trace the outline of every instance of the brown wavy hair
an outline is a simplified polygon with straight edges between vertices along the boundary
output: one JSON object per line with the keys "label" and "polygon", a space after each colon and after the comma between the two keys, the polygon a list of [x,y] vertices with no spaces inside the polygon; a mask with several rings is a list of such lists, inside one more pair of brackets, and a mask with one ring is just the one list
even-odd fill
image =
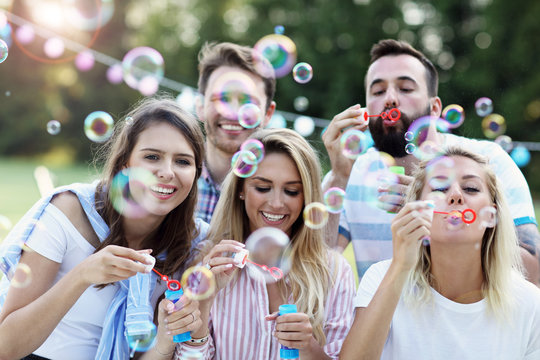
{"label": "brown wavy hair", "polygon": [[166,123],[178,129],[184,136],[193,150],[195,158],[196,173],[191,190],[186,199],[166,216],[160,226],[143,240],[142,248],[153,250],[153,256],[166,252],[166,258],[162,260],[157,260],[155,268],[163,274],[172,274],[179,270],[190,256],[191,242],[198,234],[194,219],[194,212],[197,202],[198,191],[197,181],[201,173],[204,156],[204,137],[197,121],[194,116],[184,110],[171,98],[167,96],[162,95],[151,98],[146,98],[139,102],[127,115],[123,121],[117,123],[112,137],[99,152],[96,161],[104,161],[103,175],[96,188],[95,205],[98,212],[109,226],[110,232],[106,239],[101,243],[96,252],[111,244],[128,247],[123,226],[122,215],[115,210],[110,199],[108,190],[116,174],[126,167],[128,160],[141,133],[146,129],[158,123]]}

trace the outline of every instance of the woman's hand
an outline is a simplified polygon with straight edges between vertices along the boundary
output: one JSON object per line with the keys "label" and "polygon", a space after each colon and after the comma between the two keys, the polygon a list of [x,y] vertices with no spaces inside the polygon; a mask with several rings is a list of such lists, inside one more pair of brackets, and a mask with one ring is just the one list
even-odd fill
{"label": "woman's hand", "polygon": [[201,319],[201,313],[199,309],[199,301],[189,299],[186,295],[184,295],[175,303],[167,299],[163,299],[160,303],[159,310],[160,308],[160,315],[164,315],[163,321],[168,334],[172,336],[190,331],[195,331],[199,329],[203,323]]}
{"label": "woman's hand", "polygon": [[391,225],[393,244],[393,262],[399,265],[405,270],[409,270],[413,268],[417,261],[419,253],[418,248],[422,246],[422,242],[428,240],[431,233],[431,228],[433,213],[433,204],[425,201],[416,201],[407,203],[392,221]]}
{"label": "woman's hand", "polygon": [[210,252],[203,258],[203,264],[211,270],[215,278],[216,284],[216,293],[223,288],[229,283],[237,269],[235,266],[235,262],[233,258],[230,254],[244,250],[245,244],[232,240],[222,240],[212,248]]}
{"label": "woman's hand", "polygon": [[80,274],[83,280],[90,285],[106,284],[123,280],[135,275],[138,272],[147,273],[152,270],[148,265],[153,265],[152,261],[144,254],[150,254],[152,250],[136,250],[122,246],[110,245],[88,257],[77,266],[79,268]]}
{"label": "woman's hand", "polygon": [[266,316],[265,319],[269,321],[276,320],[275,329],[273,336],[276,337],[279,343],[287,347],[301,350],[307,348],[311,342],[313,334],[312,327],[307,314],[298,312],[281,315],[280,316],[278,311],[274,313]]}

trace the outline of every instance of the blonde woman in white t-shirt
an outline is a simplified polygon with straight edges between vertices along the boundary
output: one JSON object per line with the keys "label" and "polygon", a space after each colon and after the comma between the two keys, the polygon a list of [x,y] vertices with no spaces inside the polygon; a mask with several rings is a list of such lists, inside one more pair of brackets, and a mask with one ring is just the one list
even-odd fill
{"label": "blonde woman in white t-shirt", "polygon": [[427,161],[420,164],[409,190],[408,201],[392,222],[393,246],[393,258],[373,265],[362,279],[355,301],[356,310],[354,323],[343,345],[340,358],[347,359],[540,359],[540,290],[523,278],[516,235],[506,204],[494,174],[484,158],[458,148],[450,148],[444,154],[454,165],[430,167]]}

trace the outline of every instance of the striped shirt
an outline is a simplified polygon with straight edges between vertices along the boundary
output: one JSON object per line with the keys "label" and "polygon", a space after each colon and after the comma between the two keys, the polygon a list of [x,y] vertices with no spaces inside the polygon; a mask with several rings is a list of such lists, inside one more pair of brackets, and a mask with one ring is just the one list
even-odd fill
{"label": "striped shirt", "polygon": [[[344,203],[344,208],[340,218],[339,232],[353,244],[358,274],[360,278],[372,264],[392,257],[392,235],[390,226],[395,214],[391,214],[377,207],[377,197],[378,177],[382,164],[380,154],[376,149],[371,148],[364,154],[358,157],[353,166],[346,189],[346,197]],[[497,177],[505,195],[515,226],[531,223],[536,224],[534,209],[528,185],[523,175],[510,156],[497,144],[491,141],[471,139],[451,134],[442,134],[444,138],[444,147],[459,146],[467,150],[487,157],[491,166]]]}
{"label": "striped shirt", "polygon": [[[189,352],[195,350],[202,353],[205,359],[216,359],[231,360],[236,359],[267,360],[280,359],[279,352],[280,344],[272,334],[274,330],[275,322],[265,320],[265,316],[269,314],[269,301],[266,285],[249,265],[240,272],[239,276],[217,294],[211,310],[209,322],[210,336],[208,342],[201,346],[193,346],[183,343],[177,345],[175,357],[176,360],[184,359]],[[351,326],[354,314],[353,300],[355,292],[355,280],[350,266],[341,255],[335,254],[335,260],[331,261],[330,268],[335,270],[331,273],[336,283],[330,285],[324,308],[325,319],[323,329],[326,339],[323,349],[328,356],[334,359],[338,358],[343,342]],[[288,302],[293,303],[292,297]]]}
{"label": "striped shirt", "polygon": [[213,213],[220,196],[221,190],[221,185],[214,182],[204,162],[203,163],[202,172],[197,184],[198,184],[198,202],[194,217],[203,219],[205,222],[210,223]]}

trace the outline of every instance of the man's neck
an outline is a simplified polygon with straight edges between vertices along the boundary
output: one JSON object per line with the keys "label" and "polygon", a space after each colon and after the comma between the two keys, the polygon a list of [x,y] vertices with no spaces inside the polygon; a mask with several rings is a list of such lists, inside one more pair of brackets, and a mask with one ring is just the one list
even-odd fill
{"label": "man's neck", "polygon": [[222,184],[225,178],[231,169],[231,161],[233,154],[226,153],[218,149],[211,144],[207,140],[206,145],[206,167],[214,183],[218,184]]}

